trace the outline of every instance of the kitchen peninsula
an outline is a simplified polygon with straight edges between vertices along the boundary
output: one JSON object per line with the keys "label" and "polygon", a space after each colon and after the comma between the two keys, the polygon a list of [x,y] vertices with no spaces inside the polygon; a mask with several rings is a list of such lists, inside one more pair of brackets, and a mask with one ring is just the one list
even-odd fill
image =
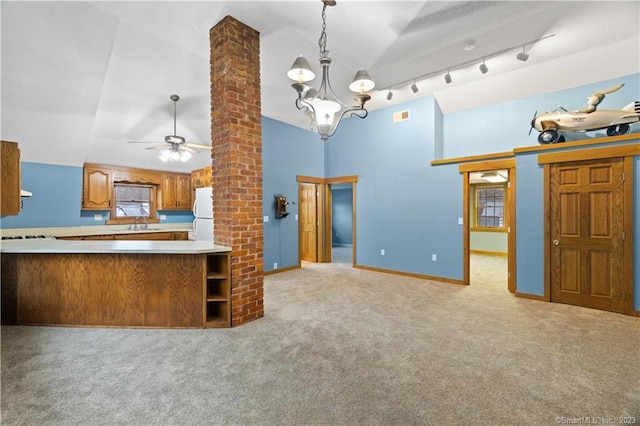
{"label": "kitchen peninsula", "polygon": [[231,306],[230,248],[216,245],[209,241],[157,241],[143,240],[69,241],[46,238],[42,239],[4,240],[0,248],[2,315],[3,324],[180,328],[231,327]]}

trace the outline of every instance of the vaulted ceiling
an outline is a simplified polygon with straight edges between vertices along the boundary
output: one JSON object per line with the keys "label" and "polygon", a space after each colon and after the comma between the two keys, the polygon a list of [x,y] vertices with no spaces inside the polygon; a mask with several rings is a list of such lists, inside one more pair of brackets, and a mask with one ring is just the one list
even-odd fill
{"label": "vaulted ceiling", "polygon": [[[193,143],[210,144],[209,29],[228,14],[261,33],[262,115],[308,129],[308,119],[294,107],[295,94],[285,74],[296,56],[304,54],[319,75],[318,54],[322,4],[320,0],[299,1],[97,2],[69,1],[1,1],[2,139],[20,142],[23,161],[70,165],[94,162],[181,171],[198,168],[210,163],[208,151],[196,155],[188,164],[160,163],[155,152],[129,140],[162,140],[173,131],[173,105],[168,96],[176,92],[181,98],[177,105],[177,133]],[[445,113],[640,72],[640,1],[358,1],[338,0],[338,5],[327,9],[327,47],[332,58],[331,82],[343,100],[352,99],[346,88],[358,68],[366,68],[377,83],[369,109],[376,109],[421,96],[434,95]],[[530,56],[528,62],[515,61],[518,46],[551,34],[555,35],[525,47]],[[474,64],[452,71],[453,83],[445,84],[442,70],[467,62]],[[489,73],[482,75],[476,67],[486,56]],[[417,78],[420,91],[414,95],[407,87]],[[385,99],[390,87],[395,92],[392,101]],[[476,49],[462,49],[471,40]],[[492,58],[494,52],[507,51]]]}

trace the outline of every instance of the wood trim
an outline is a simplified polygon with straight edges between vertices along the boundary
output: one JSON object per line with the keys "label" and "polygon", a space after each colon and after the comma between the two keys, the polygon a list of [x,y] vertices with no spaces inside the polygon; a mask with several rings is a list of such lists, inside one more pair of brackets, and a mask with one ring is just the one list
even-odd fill
{"label": "wood trim", "polygon": [[488,161],[478,162],[467,164],[459,164],[459,173],[469,172],[486,171],[491,170],[506,169],[515,168],[515,158],[502,160],[492,161]]}
{"label": "wood trim", "polygon": [[549,249],[551,240],[550,235],[550,164],[544,164],[543,175],[543,258],[544,265],[543,267],[544,289],[543,301],[551,302],[551,291],[550,287],[551,283],[551,269],[550,265],[551,259],[551,254]]}
{"label": "wood trim", "polygon": [[392,270],[374,267],[360,265],[354,264],[353,267],[357,269],[367,270],[369,271],[385,273],[427,280],[446,283],[452,284],[465,285],[464,281],[447,278],[432,276],[414,273]]}
{"label": "wood trim", "polygon": [[326,194],[325,191],[325,185],[316,184],[316,205],[317,225],[316,229],[317,235],[316,241],[317,247],[316,246],[317,254],[317,262],[322,263],[326,262],[326,258],[325,221],[325,208],[326,204],[325,199]]}
{"label": "wood trim", "polygon": [[273,275],[279,273],[293,270],[301,268],[301,265],[300,264],[296,265],[295,265],[279,269],[264,272],[265,277],[266,276],[269,275]]}
{"label": "wood trim", "polygon": [[628,315],[634,315],[634,300],[636,296],[634,293],[634,248],[633,237],[634,219],[633,217],[636,200],[634,200],[634,166],[632,157],[626,156],[623,162],[623,171],[625,178],[623,185],[624,206],[623,207],[623,227],[626,237],[623,246],[624,253],[623,262],[625,266],[624,274],[626,286],[625,290],[626,294],[624,309],[624,313]]}
{"label": "wood trim", "polygon": [[332,219],[333,221],[332,212],[332,200],[331,185],[327,183],[324,187],[326,197],[324,207],[325,205],[325,219],[326,223],[324,235],[323,237],[325,242],[324,249],[325,250],[324,257],[326,263],[332,263]]}
{"label": "wood trim", "polygon": [[585,140],[575,141],[560,143],[536,146],[518,148],[514,148],[513,153],[516,154],[546,151],[568,148],[586,146],[607,143],[620,142],[637,139],[640,139],[640,134],[634,133],[625,135],[597,138]]}
{"label": "wood trim", "polygon": [[[507,228],[506,226],[502,228],[483,228],[471,227],[470,230],[472,232],[478,232],[499,233],[507,233]],[[506,186],[505,189],[507,189]],[[505,193],[507,192],[506,190]]]}
{"label": "wood trim", "polygon": [[356,198],[356,182],[352,182],[352,266],[356,264]]}
{"label": "wood trim", "polygon": [[507,257],[509,253],[505,252],[486,251],[480,250],[470,250],[471,255],[472,254],[477,254],[493,256]]}
{"label": "wood trim", "polygon": [[[301,259],[302,255],[301,251],[302,241],[302,227],[301,222],[302,221],[298,220],[298,256],[297,255],[298,259],[297,267],[300,268],[301,266]],[[299,180],[298,181],[298,194],[297,198],[298,202],[298,210],[300,207],[300,201],[302,197],[302,188],[303,182]],[[265,275],[267,274],[265,271]]]}
{"label": "wood trim", "polygon": [[297,182],[321,184],[324,184],[325,182],[324,178],[311,177],[309,176],[297,175],[296,178]]}
{"label": "wood trim", "polygon": [[354,175],[350,176],[334,177],[323,179],[326,184],[349,183],[356,182],[358,181],[358,177],[357,175]]}
{"label": "wood trim", "polygon": [[535,295],[531,294],[516,292],[514,294],[516,297],[533,300],[546,302],[550,302],[546,298],[546,296]]}
{"label": "wood trim", "polygon": [[619,145],[615,146],[581,150],[575,151],[567,151],[538,155],[538,164],[556,163],[580,161],[621,157],[640,155],[640,144],[635,144]]}
{"label": "wood trim", "polygon": [[513,150],[508,152],[503,152],[470,156],[450,158],[448,159],[440,159],[431,161],[431,166],[435,166],[442,165],[481,161],[490,160],[496,160],[496,159],[513,157],[514,155]]}
{"label": "wood trim", "polygon": [[470,194],[469,173],[465,172],[463,175],[463,276],[462,283],[466,285],[470,285]]}
{"label": "wood trim", "polygon": [[507,278],[509,292],[515,293],[517,287],[516,282],[516,198],[516,170],[515,163],[513,168],[508,169],[508,183],[507,188],[508,204],[507,208],[508,224],[508,233],[507,237],[508,251],[507,255],[508,259],[508,280]]}

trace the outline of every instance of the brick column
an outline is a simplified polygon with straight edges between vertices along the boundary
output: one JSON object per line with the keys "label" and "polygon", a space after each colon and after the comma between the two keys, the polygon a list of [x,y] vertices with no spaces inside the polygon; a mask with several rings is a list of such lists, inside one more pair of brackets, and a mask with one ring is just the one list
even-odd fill
{"label": "brick column", "polygon": [[263,306],[263,235],[262,212],[262,161],[259,33],[228,15],[210,30],[212,142],[212,153],[215,235],[215,243],[232,247],[232,327],[260,318],[264,315]]}

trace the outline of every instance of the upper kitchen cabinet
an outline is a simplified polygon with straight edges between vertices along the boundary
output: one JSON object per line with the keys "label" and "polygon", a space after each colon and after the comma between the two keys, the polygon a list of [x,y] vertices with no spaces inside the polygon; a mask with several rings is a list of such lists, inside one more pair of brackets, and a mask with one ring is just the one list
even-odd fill
{"label": "upper kitchen cabinet", "polygon": [[0,192],[1,190],[0,205],[0,216],[18,215],[21,207],[20,190],[21,185],[20,180],[20,151],[16,142],[0,141],[1,147]]}
{"label": "upper kitchen cabinet", "polygon": [[89,210],[110,210],[113,194],[112,173],[112,169],[104,166],[85,164],[83,174],[83,186],[82,209]]}
{"label": "upper kitchen cabinet", "polygon": [[189,210],[191,207],[191,175],[178,173],[162,173],[161,190],[161,197],[160,210]]}
{"label": "upper kitchen cabinet", "polygon": [[195,170],[191,172],[191,185],[192,189],[206,187],[210,187],[212,184],[212,168],[213,167],[209,166],[202,169]]}

